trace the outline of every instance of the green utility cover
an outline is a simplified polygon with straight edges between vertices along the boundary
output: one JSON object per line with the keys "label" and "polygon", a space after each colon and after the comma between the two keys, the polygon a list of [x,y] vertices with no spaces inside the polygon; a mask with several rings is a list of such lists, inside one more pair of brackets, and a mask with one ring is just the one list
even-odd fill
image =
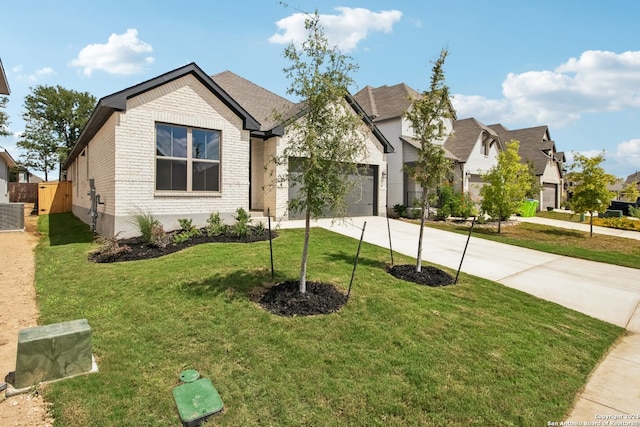
{"label": "green utility cover", "polygon": [[173,391],[174,398],[182,421],[185,425],[198,425],[198,422],[210,416],[223,410],[223,403],[217,391],[209,378],[202,378],[195,381],[186,383],[175,387]]}
{"label": "green utility cover", "polygon": [[54,380],[90,372],[92,368],[92,358],[91,329],[86,319],[71,321],[19,330],[14,388],[18,389],[32,386],[40,382]]}

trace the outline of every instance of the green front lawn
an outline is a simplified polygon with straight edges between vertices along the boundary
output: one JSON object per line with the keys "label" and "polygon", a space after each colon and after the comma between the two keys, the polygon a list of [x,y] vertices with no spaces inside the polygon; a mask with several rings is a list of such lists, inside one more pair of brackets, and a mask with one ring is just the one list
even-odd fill
{"label": "green front lawn", "polygon": [[[389,251],[364,243],[350,301],[338,314],[288,319],[269,314],[252,300],[262,287],[270,285],[269,243],[200,245],[159,259],[111,264],[93,264],[86,256],[94,248],[89,230],[70,214],[44,215],[39,222],[43,236],[36,252],[36,281],[41,325],[87,317],[93,332],[93,348],[100,372],[47,385],[43,395],[51,403],[56,426],[176,426],[180,424],[172,393],[182,369],[195,369],[213,381],[225,404],[225,413],[212,419],[219,426],[402,426],[541,425],[550,420],[562,420],[594,366],[624,330],[487,280],[462,275],[458,285],[435,289],[397,280],[385,272]],[[308,277],[347,289],[358,242],[322,229],[313,229]],[[296,278],[304,230],[283,230],[274,242],[277,280]],[[412,262],[409,258],[396,255],[396,263]]]}

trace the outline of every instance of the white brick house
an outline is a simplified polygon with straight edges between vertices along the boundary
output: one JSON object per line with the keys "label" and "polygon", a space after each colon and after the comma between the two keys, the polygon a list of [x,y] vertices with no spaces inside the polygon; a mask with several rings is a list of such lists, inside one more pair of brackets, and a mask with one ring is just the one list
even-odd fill
{"label": "white brick house", "polygon": [[[239,207],[266,213],[269,208],[272,217],[287,219],[288,188],[269,188],[268,160],[286,144],[285,128],[269,119],[272,110],[292,107],[292,103],[229,72],[210,77],[193,63],[100,99],[90,119],[63,166],[67,179],[73,182],[73,213],[89,225],[91,221],[90,179],[102,203],[97,206],[96,231],[103,235],[125,237],[139,234],[134,222],[135,214],[141,211],[153,214],[168,231],[178,228],[178,218],[191,218],[195,226],[204,226],[211,212],[218,212],[228,221]],[[374,199],[383,207],[386,197],[382,175],[386,170],[386,152],[394,150],[379,133],[371,131],[366,141],[370,156],[361,162],[375,167],[377,192]],[[384,212],[374,206],[372,213]]]}

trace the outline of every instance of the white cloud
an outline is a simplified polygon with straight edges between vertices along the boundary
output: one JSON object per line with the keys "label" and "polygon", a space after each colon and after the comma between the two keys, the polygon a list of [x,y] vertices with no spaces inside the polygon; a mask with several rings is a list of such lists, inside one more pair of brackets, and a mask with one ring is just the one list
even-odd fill
{"label": "white cloud", "polygon": [[489,122],[495,121],[510,122],[528,122],[532,125],[545,124],[560,127],[568,126],[581,118],[582,114],[640,108],[640,51],[631,51],[618,54],[607,51],[586,51],[578,58],[571,58],[553,70],[531,71],[519,74],[509,73],[502,85],[503,98],[499,100],[461,95],[456,95],[453,101],[460,117],[473,116],[483,120],[481,113],[492,118]]}
{"label": "white cloud", "polygon": [[640,139],[633,139],[628,141],[623,142],[617,145],[615,153],[612,156],[617,162],[621,164],[635,167],[636,169],[640,169]]}
{"label": "white cloud", "polygon": [[23,65],[19,65],[12,68],[12,71],[17,74],[16,77],[17,80],[26,81],[34,83],[39,81],[42,77],[57,74],[52,67],[44,67],[33,72],[29,74],[22,73],[23,69]]}
{"label": "white cloud", "polygon": [[112,74],[127,75],[138,73],[142,71],[146,65],[150,64],[154,61],[153,57],[146,55],[154,51],[151,45],[138,39],[138,31],[135,29],[129,29],[121,35],[115,34],[111,34],[106,44],[91,44],[83,48],[79,53],[77,58],[72,60],[70,65],[83,68],[83,73],[89,77],[96,69]]}
{"label": "white cloud", "polygon": [[[329,15],[323,14],[319,15],[320,23],[324,27],[324,32],[331,46],[336,46],[345,53],[354,50],[362,40],[366,39],[370,32],[381,32],[388,33],[392,31],[393,26],[402,16],[402,12],[395,10],[391,10],[379,12],[373,12],[367,9],[361,8],[337,7],[338,15]],[[306,38],[305,21],[309,15],[302,13],[296,13],[276,22],[279,32],[267,39],[273,44],[286,44],[293,43],[299,46]]]}

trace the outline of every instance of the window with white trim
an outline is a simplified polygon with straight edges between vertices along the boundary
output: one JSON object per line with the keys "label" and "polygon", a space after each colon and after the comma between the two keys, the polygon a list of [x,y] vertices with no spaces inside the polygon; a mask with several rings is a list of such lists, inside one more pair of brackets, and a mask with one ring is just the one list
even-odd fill
{"label": "window with white trim", "polygon": [[165,191],[198,192],[198,191],[215,192],[220,192],[220,152],[221,132],[217,130],[210,130],[156,123],[156,191]]}

